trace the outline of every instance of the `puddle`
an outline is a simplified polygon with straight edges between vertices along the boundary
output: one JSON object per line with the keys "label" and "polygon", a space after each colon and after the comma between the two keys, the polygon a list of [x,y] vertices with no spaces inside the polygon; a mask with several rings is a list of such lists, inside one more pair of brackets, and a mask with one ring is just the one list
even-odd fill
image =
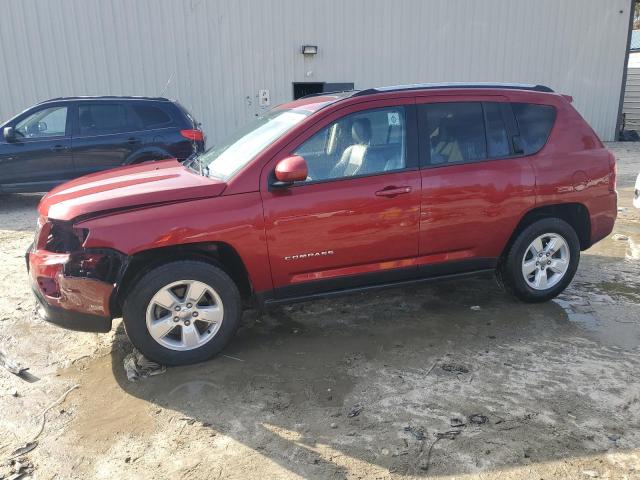
{"label": "puddle", "polygon": [[594,286],[598,291],[606,293],[618,298],[626,300],[633,303],[640,303],[640,286],[633,283],[627,284],[609,281],[597,283]]}
{"label": "puddle", "polygon": [[579,325],[591,331],[596,331],[600,329],[601,325],[594,314],[590,312],[582,312],[577,311],[578,305],[573,305],[570,301],[559,298],[551,300],[555,303],[562,307],[567,315],[569,321]]}
{"label": "puddle", "polygon": [[614,346],[632,350],[637,349],[640,344],[640,304],[632,303],[623,296],[616,296],[616,291],[609,289],[611,295],[594,293],[583,296],[564,294],[552,301],[561,307],[566,314],[568,321],[582,330],[586,337],[607,346]]}

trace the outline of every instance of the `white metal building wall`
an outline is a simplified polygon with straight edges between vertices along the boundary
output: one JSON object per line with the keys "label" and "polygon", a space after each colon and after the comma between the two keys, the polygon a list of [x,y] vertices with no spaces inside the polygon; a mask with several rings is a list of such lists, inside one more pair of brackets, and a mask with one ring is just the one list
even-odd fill
{"label": "white metal building wall", "polygon": [[640,68],[633,68],[629,67],[627,75],[623,111],[625,115],[625,128],[631,130],[640,130]]}
{"label": "white metal building wall", "polygon": [[[628,27],[630,0],[401,0],[46,0],[3,1],[0,19],[0,118],[4,120],[38,101],[59,96],[107,94],[158,95],[173,76],[165,95],[183,103],[202,123],[212,145],[262,110],[257,101],[258,89],[269,89],[272,105],[292,99],[292,82],[354,82],[356,88],[393,84],[440,81],[497,81],[541,83],[574,96],[576,106],[604,140],[613,139],[619,102]],[[318,44],[319,54],[307,58],[299,52],[302,44]]]}

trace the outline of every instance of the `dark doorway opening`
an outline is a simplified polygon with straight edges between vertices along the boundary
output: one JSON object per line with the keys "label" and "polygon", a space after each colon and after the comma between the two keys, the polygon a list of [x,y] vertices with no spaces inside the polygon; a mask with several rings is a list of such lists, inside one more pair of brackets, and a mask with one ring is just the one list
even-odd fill
{"label": "dark doorway opening", "polygon": [[337,83],[315,82],[293,82],[293,96],[294,100],[301,98],[305,96],[314,94],[335,92],[339,91],[352,90],[354,89],[354,83]]}
{"label": "dark doorway opening", "polygon": [[323,91],[324,83],[298,82],[299,83],[293,82],[293,93],[294,101],[305,96],[313,94],[322,93]]}

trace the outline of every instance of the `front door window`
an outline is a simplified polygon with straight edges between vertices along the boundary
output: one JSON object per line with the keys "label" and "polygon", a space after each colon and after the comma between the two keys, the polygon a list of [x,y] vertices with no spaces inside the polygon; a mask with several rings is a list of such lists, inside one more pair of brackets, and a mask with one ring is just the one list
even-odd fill
{"label": "front door window", "polygon": [[62,136],[65,135],[67,120],[67,107],[63,106],[57,106],[40,110],[28,116],[16,124],[15,130],[16,134],[19,138],[42,138]]}
{"label": "front door window", "polygon": [[308,182],[376,174],[404,169],[406,165],[406,132],[404,107],[398,106],[364,111],[345,116],[325,127],[302,144],[294,153],[304,158],[308,166],[309,173]]}

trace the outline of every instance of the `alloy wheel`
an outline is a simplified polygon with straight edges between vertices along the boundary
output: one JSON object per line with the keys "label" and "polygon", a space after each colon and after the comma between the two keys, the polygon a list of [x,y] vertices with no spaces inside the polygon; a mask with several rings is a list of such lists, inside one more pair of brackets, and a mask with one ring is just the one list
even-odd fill
{"label": "alloy wheel", "polygon": [[154,340],[170,350],[186,351],[198,348],[212,340],[220,329],[224,316],[224,306],[219,294],[210,286],[203,282],[192,280],[181,280],[169,284],[159,289],[149,302],[146,313],[146,324],[148,332]]}
{"label": "alloy wheel", "polygon": [[532,288],[536,290],[547,290],[559,283],[566,273],[569,267],[570,259],[570,252],[568,244],[562,236],[556,233],[546,233],[539,236],[532,242],[526,250],[522,262],[522,274],[527,284]]}

